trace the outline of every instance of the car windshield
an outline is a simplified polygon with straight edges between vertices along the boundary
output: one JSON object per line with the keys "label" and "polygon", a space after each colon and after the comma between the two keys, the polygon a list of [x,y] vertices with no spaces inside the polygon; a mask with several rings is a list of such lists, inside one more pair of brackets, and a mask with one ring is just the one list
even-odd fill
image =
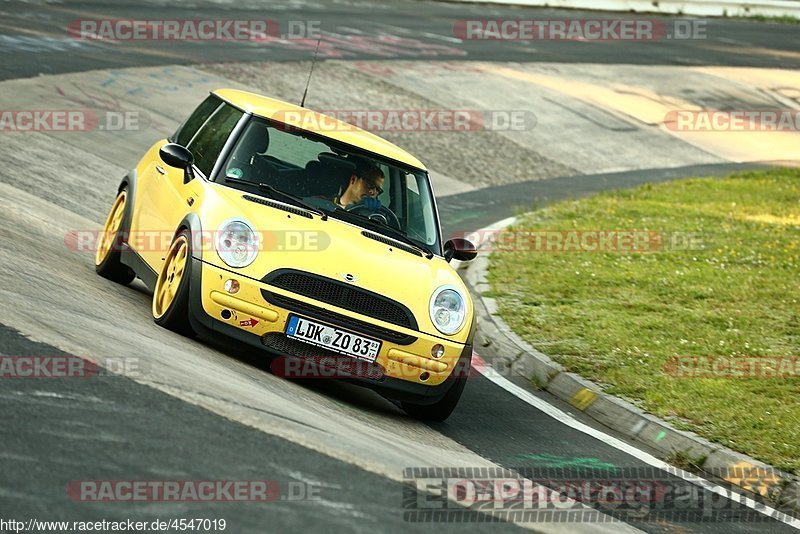
{"label": "car windshield", "polygon": [[[362,153],[356,148],[254,117],[250,120],[225,161],[218,181],[230,187],[267,196],[276,191],[290,195],[328,215],[404,241],[410,240],[419,247],[437,254],[441,254],[433,200],[428,177],[425,172]],[[275,200],[286,201],[288,197],[282,195]]]}

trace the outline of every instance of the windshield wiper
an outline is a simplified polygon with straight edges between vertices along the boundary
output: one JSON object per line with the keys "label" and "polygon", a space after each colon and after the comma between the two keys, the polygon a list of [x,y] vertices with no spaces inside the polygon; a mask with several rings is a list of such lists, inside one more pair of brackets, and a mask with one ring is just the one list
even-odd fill
{"label": "windshield wiper", "polygon": [[344,213],[349,216],[353,216],[360,221],[365,221],[369,223],[369,230],[374,229],[377,233],[386,235],[391,238],[401,242],[410,246],[424,255],[427,259],[431,259],[434,255],[431,251],[421,246],[400,231],[393,228],[377,222],[364,216],[350,212],[342,208],[338,207],[335,213]]}
{"label": "windshield wiper", "polygon": [[263,183],[259,183],[257,188],[261,191],[266,191],[272,193],[273,195],[277,195],[289,200],[297,205],[306,209],[307,210],[320,216],[323,221],[327,220],[328,217],[326,213],[318,208],[306,202],[301,197],[277,189],[270,185]]}
{"label": "windshield wiper", "polygon": [[[402,242],[418,250],[428,259],[433,258],[434,254],[429,250],[419,245],[401,232],[389,227],[390,233],[391,233],[390,237],[397,240]],[[388,227],[382,227],[381,230],[384,230]]]}
{"label": "windshield wiper", "polygon": [[274,196],[278,196],[286,200],[288,200],[295,205],[303,208],[315,214],[320,216],[324,222],[329,216],[318,208],[307,203],[301,198],[297,196],[277,189],[265,183],[257,183],[237,178],[227,176],[223,179],[227,182],[254,187],[255,187],[260,191],[265,191],[272,194]]}

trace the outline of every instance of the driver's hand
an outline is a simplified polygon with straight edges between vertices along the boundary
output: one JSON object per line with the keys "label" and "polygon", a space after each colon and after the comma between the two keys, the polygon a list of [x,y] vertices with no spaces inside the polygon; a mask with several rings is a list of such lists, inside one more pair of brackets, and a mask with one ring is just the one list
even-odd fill
{"label": "driver's hand", "polygon": [[368,210],[374,212],[378,211],[381,207],[381,203],[378,198],[370,197],[364,197],[361,202]]}

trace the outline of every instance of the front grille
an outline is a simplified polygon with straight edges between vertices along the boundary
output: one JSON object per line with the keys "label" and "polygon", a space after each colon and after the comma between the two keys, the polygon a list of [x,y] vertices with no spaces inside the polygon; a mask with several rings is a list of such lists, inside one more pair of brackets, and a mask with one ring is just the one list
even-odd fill
{"label": "front grille", "polygon": [[[303,366],[297,366],[285,361],[273,362],[273,366],[277,365],[276,374],[291,377],[299,372],[305,377],[309,378],[318,377],[352,377],[369,378],[375,380],[381,380],[385,374],[384,368],[377,364],[363,360],[359,360],[319,347],[292,339],[281,333],[269,333],[262,336],[261,341],[264,346],[281,355],[302,360],[308,361],[310,369]],[[334,371],[327,373],[323,370]]]}
{"label": "front grille", "polygon": [[265,300],[277,306],[313,318],[328,322],[336,326],[358,332],[366,335],[393,342],[400,345],[408,345],[416,341],[416,337],[344,316],[340,314],[262,289],[262,295]]}
{"label": "front grille", "polygon": [[268,274],[261,282],[329,304],[393,324],[415,330],[419,329],[411,311],[401,304],[378,294],[341,282],[317,275],[289,269],[280,269]]}

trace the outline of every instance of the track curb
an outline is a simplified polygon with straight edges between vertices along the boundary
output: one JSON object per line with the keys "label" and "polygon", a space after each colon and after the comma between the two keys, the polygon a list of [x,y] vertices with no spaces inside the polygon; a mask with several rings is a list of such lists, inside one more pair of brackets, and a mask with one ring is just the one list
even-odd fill
{"label": "track curb", "polygon": [[[471,293],[478,322],[474,345],[477,352],[501,374],[518,376],[526,379],[539,389],[545,390],[598,422],[632,440],[654,449],[664,459],[677,454],[698,460],[695,466],[705,474],[722,479],[744,490],[762,496],[774,507],[784,513],[800,515],[800,479],[750,457],[709,441],[691,432],[676,429],[667,422],[642,410],[627,400],[603,392],[600,386],[566,369],[543,353],[531,346],[510,329],[498,314],[498,305],[496,299],[482,295],[491,289],[487,279],[489,259],[485,252],[472,261],[458,264],[457,269]],[[516,220],[511,217],[476,232],[478,236],[510,226]]]}

